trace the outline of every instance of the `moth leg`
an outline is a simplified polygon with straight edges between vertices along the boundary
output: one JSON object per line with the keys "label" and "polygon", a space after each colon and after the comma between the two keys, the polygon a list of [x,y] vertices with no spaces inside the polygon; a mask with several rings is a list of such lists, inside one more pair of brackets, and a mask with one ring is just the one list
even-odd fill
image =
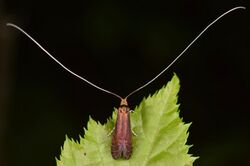
{"label": "moth leg", "polygon": [[[138,135],[131,129],[133,135],[136,136]],[[128,112],[133,113],[134,113],[134,110],[131,110]]]}
{"label": "moth leg", "polygon": [[113,128],[108,134],[108,136],[112,136],[111,135],[114,131],[115,127],[113,127]]}
{"label": "moth leg", "polygon": [[[136,136],[138,135],[131,129],[133,135]],[[128,112],[133,113],[134,113],[134,110],[131,110]]]}
{"label": "moth leg", "polygon": [[131,129],[132,134],[135,136],[137,136],[137,134]]}

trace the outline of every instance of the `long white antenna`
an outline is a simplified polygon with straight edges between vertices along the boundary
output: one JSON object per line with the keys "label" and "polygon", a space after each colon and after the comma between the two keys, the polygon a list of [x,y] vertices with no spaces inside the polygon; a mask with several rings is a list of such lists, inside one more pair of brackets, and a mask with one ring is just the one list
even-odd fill
{"label": "long white antenna", "polygon": [[[161,75],[177,61],[193,44],[204,32],[216,22],[223,17],[229,13],[238,9],[245,9],[245,7],[240,6],[231,9],[221,15],[212,22],[202,30],[196,38],[180,53],[168,66],[152,79],[148,82],[135,90],[128,94],[125,98],[126,99],[133,94],[137,92],[145,87],[151,83],[155,80]],[[8,23],[5,25],[10,26],[16,28],[29,38],[41,49],[51,58],[63,68],[70,73],[75,76],[89,84],[94,87],[102,91],[110,94],[122,100],[123,98],[115,93],[112,92],[102,88],[98,86],[84,78],[73,72],[62,64],[45,49],[34,39],[26,32],[22,29],[16,25],[11,23]]]}
{"label": "long white antenna", "polygon": [[122,97],[121,97],[115,93],[112,92],[102,88],[98,86],[84,78],[75,73],[66,67],[54,57],[45,49],[34,39],[26,32],[22,29],[16,25],[11,23],[8,23],[5,25],[13,27],[19,30],[20,31],[29,38],[42,50],[51,58],[63,68],[67,71],[73,75],[89,84],[94,87],[102,91],[110,94],[120,99],[122,99]]}
{"label": "long white antenna", "polygon": [[210,27],[220,19],[229,13],[238,9],[245,9],[245,7],[241,6],[238,7],[236,7],[229,10],[221,15],[213,21],[201,31],[197,37],[180,53],[168,66],[152,79],[145,84],[128,94],[125,98],[126,99],[133,94],[137,92],[145,87],[154,81],[168,69],[187,51],[187,48],[188,50],[198,38]]}

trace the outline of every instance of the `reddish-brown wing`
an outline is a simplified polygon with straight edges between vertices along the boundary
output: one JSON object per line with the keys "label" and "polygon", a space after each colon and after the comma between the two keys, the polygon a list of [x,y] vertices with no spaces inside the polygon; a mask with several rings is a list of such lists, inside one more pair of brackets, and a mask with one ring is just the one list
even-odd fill
{"label": "reddish-brown wing", "polygon": [[128,106],[126,105],[121,105],[118,110],[117,118],[115,128],[113,133],[111,149],[112,158],[117,159],[121,157],[125,157],[123,158],[128,159],[131,157],[132,151],[132,134],[130,122],[130,110]]}

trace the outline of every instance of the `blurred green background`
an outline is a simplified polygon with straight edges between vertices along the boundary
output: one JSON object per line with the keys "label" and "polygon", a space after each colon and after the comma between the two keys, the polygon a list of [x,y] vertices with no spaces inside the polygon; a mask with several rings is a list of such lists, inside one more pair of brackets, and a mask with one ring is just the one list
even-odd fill
{"label": "blurred green background", "polygon": [[[156,1],[62,1],[0,0],[0,166],[55,166],[55,157],[59,157],[66,134],[77,141],[79,134],[83,135],[83,130],[90,116],[94,119],[103,123],[111,116],[114,107],[118,106],[120,101],[113,97],[95,89],[66,72],[55,63],[26,37],[15,29],[4,26],[6,22],[12,22],[22,27],[50,52],[64,64],[75,72],[102,87],[124,96],[152,78],[171,62],[196,36],[207,25],[214,19],[227,10],[238,5],[248,6],[244,1]],[[226,16],[210,29],[162,76],[143,90],[129,98],[129,102],[132,109],[138,104],[143,97],[153,93],[169,81],[175,71],[181,80],[181,90],[179,94],[179,99],[181,114],[185,122],[192,122],[188,143],[194,145],[189,152],[200,157],[194,164],[198,166],[223,166],[250,165],[249,151],[250,147],[250,114],[249,105],[250,101],[249,54],[250,41],[249,28],[249,9],[236,11]]]}

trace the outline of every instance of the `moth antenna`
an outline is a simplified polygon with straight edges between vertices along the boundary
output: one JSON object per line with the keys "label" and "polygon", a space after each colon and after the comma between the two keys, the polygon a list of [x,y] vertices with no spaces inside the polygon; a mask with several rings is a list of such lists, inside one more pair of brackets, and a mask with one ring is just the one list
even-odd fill
{"label": "moth antenna", "polygon": [[36,44],[39,48],[43,51],[51,58],[57,63],[64,69],[70,73],[71,74],[80,79],[99,90],[112,95],[122,100],[122,97],[121,97],[115,93],[100,87],[91,82],[77,74],[72,71],[66,67],[53,56],[44,48],[33,38],[26,32],[23,29],[16,25],[12,23],[8,23],[5,25],[12,27],[13,27],[18,30],[20,31]]}
{"label": "moth antenna", "polygon": [[227,11],[218,17],[202,30],[194,40],[179,54],[172,62],[157,75],[152,79],[145,84],[128,94],[125,98],[126,99],[133,94],[137,92],[147,86],[154,81],[160,76],[167,70],[182,56],[193,44],[198,38],[200,38],[201,35],[209,28],[220,19],[231,12],[239,9],[246,9],[246,8],[242,6],[238,6],[238,7],[233,8]]}

